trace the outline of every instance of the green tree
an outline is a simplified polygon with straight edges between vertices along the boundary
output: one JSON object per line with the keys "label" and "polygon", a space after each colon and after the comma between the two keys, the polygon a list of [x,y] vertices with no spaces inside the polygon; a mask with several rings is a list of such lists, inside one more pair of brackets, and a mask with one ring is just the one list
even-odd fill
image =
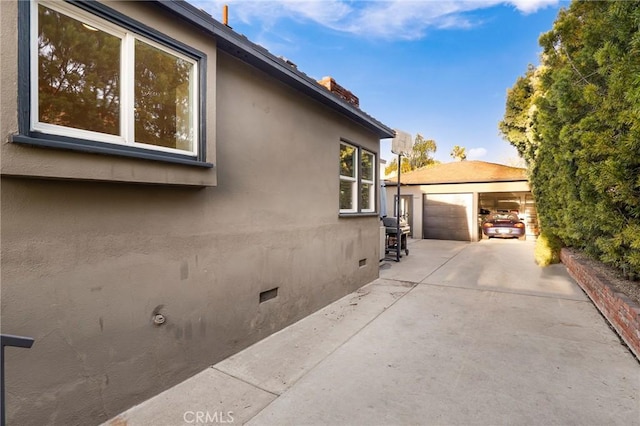
{"label": "green tree", "polygon": [[466,152],[466,148],[455,145],[449,155],[457,161],[462,161],[466,160],[467,157]]}
{"label": "green tree", "polygon": [[[389,175],[390,174],[396,172],[398,169],[398,163],[397,158],[396,156],[385,169],[385,174]],[[412,170],[409,160],[407,157],[401,157],[402,159],[402,164],[401,173],[406,173]]]}
{"label": "green tree", "polygon": [[552,29],[539,38],[543,51],[541,66],[535,70],[529,68],[508,93],[505,116],[499,127],[503,135],[527,161],[533,191],[537,204],[542,228],[560,238],[564,244],[579,248],[607,263],[619,267],[628,277],[640,277],[640,2],[589,2],[575,1],[566,9],[561,10]]}
{"label": "green tree", "polygon": [[416,136],[410,155],[408,156],[410,165],[412,170],[431,165],[435,163],[433,156],[438,148],[435,140],[429,139],[425,139],[419,132]]}
{"label": "green tree", "polygon": [[533,129],[533,125],[536,115],[537,108],[535,103],[540,91],[537,89],[539,85],[539,74],[542,68],[536,68],[530,64],[524,76],[518,78],[514,86],[507,91],[507,97],[504,118],[499,124],[499,129],[505,140],[509,141],[516,149],[518,153],[528,164],[532,164],[535,159],[536,152],[539,141],[535,136]]}
{"label": "green tree", "polygon": [[[437,151],[437,145],[435,141],[430,139],[428,140],[424,138],[421,134],[417,134],[413,144],[411,153],[407,156],[402,156],[402,165],[401,172],[404,173],[423,167],[433,165],[439,163],[433,158],[433,154]],[[388,175],[397,171],[398,167],[397,158],[394,158],[391,162],[385,169],[385,173]]]}

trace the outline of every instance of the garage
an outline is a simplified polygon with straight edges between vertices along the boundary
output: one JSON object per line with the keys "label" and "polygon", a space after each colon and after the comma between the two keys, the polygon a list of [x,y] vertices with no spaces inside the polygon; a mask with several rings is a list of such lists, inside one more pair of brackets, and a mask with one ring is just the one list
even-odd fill
{"label": "garage", "polygon": [[[477,241],[482,238],[480,224],[486,213],[499,211],[516,212],[525,223],[527,240],[535,238],[539,232],[537,216],[525,169],[498,164],[479,161],[461,161],[427,167],[402,174],[400,188],[402,202],[400,215],[411,222],[413,238],[437,239],[467,241]],[[397,191],[397,182],[390,178],[386,183],[387,198],[388,202],[387,211],[396,211],[394,202]]]}
{"label": "garage", "polygon": [[516,213],[525,224],[526,235],[531,238],[539,235],[539,230],[537,212],[533,198],[530,192],[500,192],[496,193],[479,193],[480,220],[484,217],[483,212],[511,212]]}
{"label": "garage", "polygon": [[423,194],[423,238],[428,239],[456,240],[461,241],[470,241],[472,237],[472,231],[471,227],[472,219],[473,193],[468,193],[464,194]]}

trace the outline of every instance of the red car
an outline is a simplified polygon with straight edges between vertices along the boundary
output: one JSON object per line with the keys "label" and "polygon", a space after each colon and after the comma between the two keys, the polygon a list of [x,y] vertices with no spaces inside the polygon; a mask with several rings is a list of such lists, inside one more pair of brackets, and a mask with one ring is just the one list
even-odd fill
{"label": "red car", "polygon": [[489,238],[495,237],[500,238],[521,238],[525,236],[525,225],[515,213],[493,213],[486,217],[482,225],[482,232]]}

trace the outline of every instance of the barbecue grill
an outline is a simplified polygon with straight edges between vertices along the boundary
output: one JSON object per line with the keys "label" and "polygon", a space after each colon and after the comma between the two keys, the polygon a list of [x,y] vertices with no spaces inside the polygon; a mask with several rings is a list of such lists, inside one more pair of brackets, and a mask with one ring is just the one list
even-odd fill
{"label": "barbecue grill", "polygon": [[[407,247],[407,237],[410,232],[410,227],[404,218],[400,218],[400,236],[398,239],[398,222],[396,217],[383,217],[383,223],[385,227],[386,243],[385,254],[392,252],[396,253],[398,250],[402,251],[404,250],[406,255],[409,255],[409,251]],[[398,249],[398,240],[400,240],[400,246]]]}

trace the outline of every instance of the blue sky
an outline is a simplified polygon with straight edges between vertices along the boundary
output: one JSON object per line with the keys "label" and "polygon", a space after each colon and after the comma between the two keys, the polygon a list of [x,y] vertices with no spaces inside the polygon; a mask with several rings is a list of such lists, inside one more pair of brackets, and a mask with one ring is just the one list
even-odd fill
{"label": "blue sky", "polygon": [[[294,62],[300,70],[316,80],[328,75],[358,96],[363,110],[390,127],[436,140],[438,148],[434,158],[443,162],[453,161],[449,154],[454,145],[465,146],[469,159],[511,164],[518,154],[498,133],[498,123],[503,117],[507,89],[525,72],[529,63],[538,64],[541,50],[538,44],[540,34],[550,30],[560,8],[569,6],[566,1],[552,0],[434,0],[408,1],[313,0],[309,1],[189,0],[221,21],[223,4],[229,5],[229,23],[233,29],[266,48],[276,56],[282,56]],[[390,151],[390,140],[383,140],[381,156],[388,161],[395,157]]]}

